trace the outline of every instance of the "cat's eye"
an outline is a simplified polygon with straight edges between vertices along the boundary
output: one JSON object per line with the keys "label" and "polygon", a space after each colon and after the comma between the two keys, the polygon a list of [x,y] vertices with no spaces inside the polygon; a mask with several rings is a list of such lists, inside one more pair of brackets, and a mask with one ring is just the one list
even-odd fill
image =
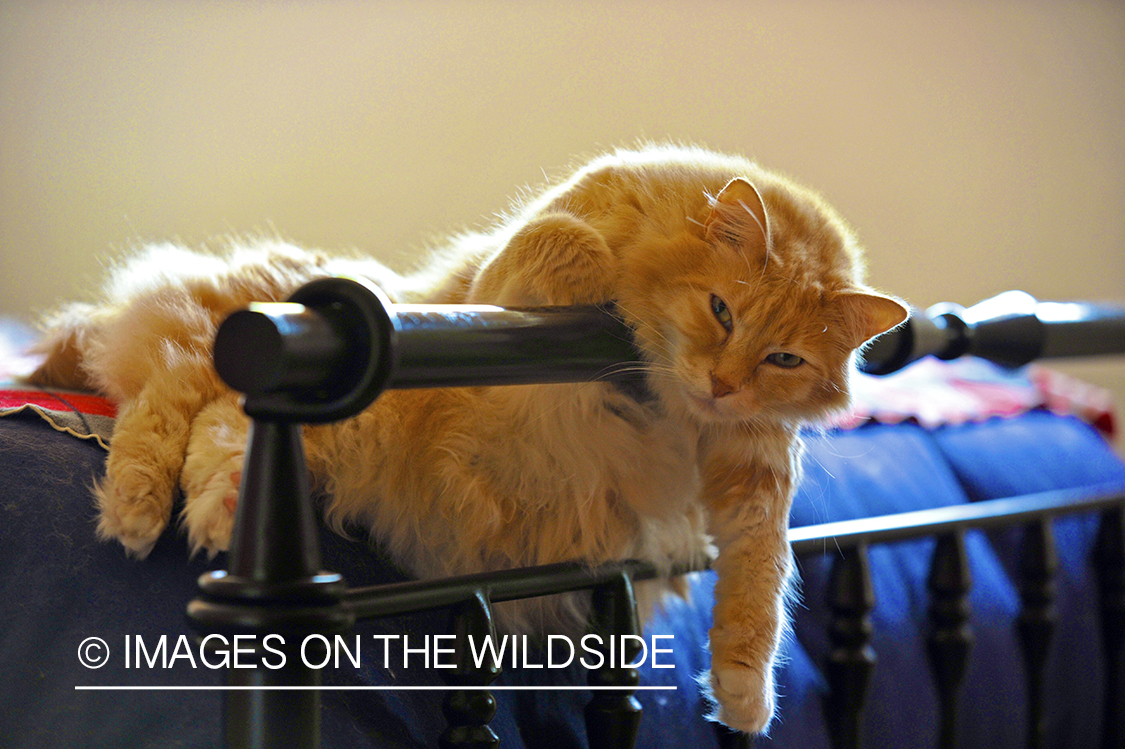
{"label": "cat's eye", "polygon": [[804,361],[802,358],[794,354],[786,352],[777,352],[767,356],[766,361],[776,366],[787,369],[791,369],[800,366]]}
{"label": "cat's eye", "polygon": [[717,320],[728,332],[732,329],[733,321],[732,315],[725,302],[713,294],[710,301],[712,312]]}

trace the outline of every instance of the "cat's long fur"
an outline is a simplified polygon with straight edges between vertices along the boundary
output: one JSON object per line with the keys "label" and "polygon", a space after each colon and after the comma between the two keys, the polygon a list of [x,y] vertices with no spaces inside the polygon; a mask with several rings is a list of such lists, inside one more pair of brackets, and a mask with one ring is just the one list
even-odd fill
{"label": "cat's long fur", "polygon": [[[251,301],[280,300],[311,278],[340,273],[367,276],[400,302],[477,302],[512,306],[615,301],[644,351],[647,386],[657,397],[641,403],[607,383],[386,392],[358,418],[306,430],[309,467],[330,498],[325,513],[332,524],[362,522],[402,566],[423,577],[578,559],[646,558],[666,569],[676,562],[701,562],[717,546],[711,685],[721,721],[745,731],[762,731],[774,713],[772,662],[785,624],[784,593],[792,563],[786,538],[789,503],[799,474],[799,424],[845,404],[853,350],[906,318],[904,306],[863,286],[859,246],[843,222],[817,196],[741,158],[670,146],[618,152],[591,162],[565,181],[515,209],[490,232],[457,237],[420,273],[402,277],[373,261],[332,258],[273,241],[238,245],[225,257],[204,257],[173,246],[154,247],[113,274],[101,304],[66,308],[52,323],[38,383],[94,387],[121,404],[105,479],[98,489],[99,533],[143,557],[169,522],[174,489],[182,487],[187,502],[181,519],[195,548],[224,549],[230,538],[247,422],[210,366],[210,345],[219,320]],[[579,611],[531,602],[510,615],[513,626],[558,627]]]}

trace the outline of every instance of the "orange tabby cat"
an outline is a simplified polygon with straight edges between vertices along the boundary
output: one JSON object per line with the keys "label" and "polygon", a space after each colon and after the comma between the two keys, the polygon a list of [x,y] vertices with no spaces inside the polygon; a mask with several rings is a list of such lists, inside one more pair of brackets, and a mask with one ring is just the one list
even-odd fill
{"label": "orange tabby cat", "polygon": [[[422,272],[405,278],[372,261],[333,259],[279,243],[259,242],[219,259],[161,246],[116,272],[101,306],[72,306],[55,320],[38,382],[95,387],[121,404],[105,479],[98,488],[99,532],[143,558],[168,524],[177,485],[187,499],[181,520],[195,549],[226,549],[230,537],[248,423],[210,365],[210,347],[217,324],[227,313],[254,300],[281,300],[305,280],[338,273],[368,276],[398,302],[560,305],[615,301],[643,351],[646,382],[656,397],[642,404],[606,383],[387,392],[355,419],[306,430],[308,458],[314,477],[331,498],[325,513],[332,524],[363,522],[401,565],[420,576],[429,577],[567,560],[649,559],[665,570],[679,562],[700,563],[718,548],[710,686],[722,721],[743,731],[762,731],[774,714],[773,661],[786,621],[785,592],[792,565],[786,533],[790,501],[799,473],[799,424],[845,406],[852,353],[870,339],[904,321],[905,306],[862,285],[859,247],[841,219],[815,195],[743,159],[693,149],[650,148],[602,157],[515,211],[489,233],[460,236]],[[514,614],[514,626],[554,626],[581,610],[537,610],[530,604]]]}

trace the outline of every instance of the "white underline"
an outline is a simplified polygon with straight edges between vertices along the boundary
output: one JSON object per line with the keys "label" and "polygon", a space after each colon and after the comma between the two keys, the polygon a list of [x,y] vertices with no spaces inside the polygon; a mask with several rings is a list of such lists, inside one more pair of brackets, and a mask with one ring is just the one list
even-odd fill
{"label": "white underline", "polygon": [[457,690],[482,691],[613,691],[678,690],[676,685],[665,686],[660,685],[627,687],[597,686],[192,686],[162,685],[140,686],[121,686],[109,685],[79,686],[75,685],[75,691],[312,691],[444,691]]}

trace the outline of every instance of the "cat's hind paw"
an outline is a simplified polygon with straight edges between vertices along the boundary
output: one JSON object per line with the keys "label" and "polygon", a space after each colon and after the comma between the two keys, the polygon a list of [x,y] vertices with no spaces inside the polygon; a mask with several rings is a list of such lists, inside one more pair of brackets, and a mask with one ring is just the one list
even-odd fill
{"label": "cat's hind paw", "polygon": [[774,715],[776,701],[772,681],[772,673],[766,674],[761,670],[735,663],[719,664],[710,674],[709,690],[716,709],[711,717],[729,727],[750,734],[757,734],[765,731]]}
{"label": "cat's hind paw", "polygon": [[100,513],[97,529],[97,536],[103,540],[118,540],[130,555],[142,560],[149,554],[170,520],[171,508],[171,493],[160,491],[162,480],[141,466],[128,466],[123,469],[111,472],[94,490]]}

